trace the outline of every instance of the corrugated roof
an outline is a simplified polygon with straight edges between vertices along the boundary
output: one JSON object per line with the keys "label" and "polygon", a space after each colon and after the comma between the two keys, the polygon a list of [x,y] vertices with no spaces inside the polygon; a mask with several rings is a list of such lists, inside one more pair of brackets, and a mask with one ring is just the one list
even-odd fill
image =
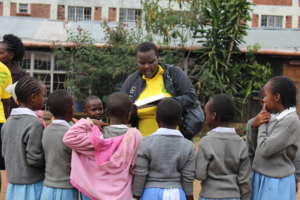
{"label": "corrugated roof", "polygon": [[[89,32],[99,47],[105,45],[105,34],[100,22],[92,21],[68,22],[46,19],[26,17],[1,17],[0,18],[0,37],[6,34],[12,33],[20,37],[27,46],[51,46],[55,41],[67,45],[71,45],[67,43],[67,30],[73,31],[80,27]],[[260,48],[260,53],[284,55],[293,55],[300,56],[300,29],[249,29],[247,35],[244,39],[245,43],[240,46],[242,50],[246,51],[247,46],[259,44]],[[191,48],[198,48],[197,43],[192,39],[189,43]],[[111,23],[110,26],[116,26],[116,23]],[[171,46],[176,47],[175,42]]]}

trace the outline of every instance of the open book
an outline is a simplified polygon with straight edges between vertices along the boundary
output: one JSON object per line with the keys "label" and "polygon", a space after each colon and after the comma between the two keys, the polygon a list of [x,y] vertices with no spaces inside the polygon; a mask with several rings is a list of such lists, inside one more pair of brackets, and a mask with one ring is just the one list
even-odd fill
{"label": "open book", "polygon": [[139,107],[143,107],[147,105],[148,104],[152,104],[157,101],[164,99],[166,96],[162,93],[160,93],[160,94],[149,97],[139,100],[135,101],[134,105],[135,104],[139,109]]}

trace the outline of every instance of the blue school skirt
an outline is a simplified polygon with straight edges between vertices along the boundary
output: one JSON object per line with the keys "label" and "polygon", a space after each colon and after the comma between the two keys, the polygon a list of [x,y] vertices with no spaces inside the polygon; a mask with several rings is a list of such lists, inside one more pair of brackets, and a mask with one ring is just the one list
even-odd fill
{"label": "blue school skirt", "polygon": [[66,189],[58,188],[48,187],[44,185],[42,191],[41,197],[40,200],[78,200],[78,191],[75,189]]}
{"label": "blue school skirt", "polygon": [[203,200],[241,200],[238,198],[220,198],[216,199],[212,198],[201,198],[201,197],[198,199]]}
{"label": "blue school skirt", "polygon": [[6,199],[9,200],[40,200],[40,198],[43,186],[43,181],[32,184],[8,184],[8,186],[6,194]]}
{"label": "blue school skirt", "polygon": [[170,189],[162,188],[145,188],[142,197],[141,196],[140,200],[186,200],[186,196],[184,191],[180,188],[174,188]]}
{"label": "blue school skirt", "polygon": [[256,172],[253,172],[252,181],[252,195],[251,200],[295,200],[296,198],[296,184],[295,175],[293,174],[290,175],[282,178],[276,178],[265,176]]}
{"label": "blue school skirt", "polygon": [[80,193],[81,200],[91,200],[91,199],[82,193]]}

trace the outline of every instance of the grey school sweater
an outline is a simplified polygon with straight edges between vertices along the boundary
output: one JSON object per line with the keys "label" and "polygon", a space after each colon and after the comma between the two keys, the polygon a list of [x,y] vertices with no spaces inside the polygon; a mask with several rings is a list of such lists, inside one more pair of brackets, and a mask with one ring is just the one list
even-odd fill
{"label": "grey school sweater", "polygon": [[206,198],[233,198],[250,199],[250,173],[251,169],[247,146],[245,142],[231,129],[218,128],[211,131],[206,136],[201,139],[196,159],[196,178],[202,181],[202,188],[200,196]]}
{"label": "grey school sweater", "polygon": [[66,121],[60,120],[56,120],[44,130],[42,141],[43,147],[45,154],[46,167],[45,172],[45,176],[44,185],[50,187],[59,188],[63,188],[68,189],[73,188],[70,183],[71,155],[71,150],[62,142],[64,134],[67,132],[70,126]]}
{"label": "grey school sweater", "polygon": [[[255,152],[257,146],[257,142],[258,128],[253,128],[252,125],[254,118],[253,118],[249,120],[247,124],[247,141],[249,156],[251,163],[253,163]],[[297,180],[297,182],[300,182],[300,148],[298,148],[295,158],[293,161],[295,168],[295,173]],[[277,122],[276,118],[272,115],[271,119],[270,120],[267,125],[268,126],[273,126],[272,124]],[[269,133],[268,134],[269,136]]]}
{"label": "grey school sweater", "polygon": [[128,126],[121,124],[119,125],[112,125],[103,127],[103,137],[106,138],[116,137],[124,134],[127,133],[128,129]]}
{"label": "grey school sweater", "polygon": [[[8,182],[14,184],[32,184],[44,180],[44,156],[42,146],[42,134],[44,128],[40,120],[36,117],[32,115],[27,114],[23,114],[20,112],[16,115],[13,114],[14,108],[12,114],[2,128],[1,132],[2,142],[3,142],[2,151],[5,161],[8,177]],[[16,109],[21,110],[17,108]]]}
{"label": "grey school sweater", "polygon": [[195,164],[194,146],[192,142],[184,138],[179,131],[171,129],[164,129],[160,128],[152,135],[144,138],[141,142],[138,149],[133,188],[133,194],[136,196],[141,196],[143,192],[144,188],[150,188],[154,187],[163,188],[181,188],[185,191],[186,195],[193,195],[193,187]]}
{"label": "grey school sweater", "polygon": [[281,178],[295,173],[294,161],[296,157],[296,153],[300,145],[300,123],[299,118],[296,112],[292,112],[288,113],[282,113],[274,119],[276,121],[266,124],[262,124],[258,129],[257,141],[257,145],[253,162],[253,170],[264,175],[272,177]]}

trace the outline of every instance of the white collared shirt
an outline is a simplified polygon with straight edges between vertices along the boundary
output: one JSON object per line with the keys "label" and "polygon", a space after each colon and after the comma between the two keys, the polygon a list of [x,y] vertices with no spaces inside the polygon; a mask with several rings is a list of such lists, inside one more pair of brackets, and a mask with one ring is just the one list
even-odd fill
{"label": "white collared shirt", "polygon": [[70,128],[71,126],[66,120],[62,120],[56,119],[52,121],[52,124],[59,124],[67,127]]}
{"label": "white collared shirt", "polygon": [[212,130],[210,130],[214,132],[227,133],[236,133],[236,132],[235,128],[222,127],[219,127],[215,128]]}
{"label": "white collared shirt", "polygon": [[163,128],[159,128],[157,131],[152,134],[153,135],[159,135],[172,136],[176,136],[183,137],[182,133],[178,130],[174,129]]}
{"label": "white collared shirt", "polygon": [[28,108],[24,107],[18,107],[20,108],[16,108],[12,109],[11,113],[9,114],[13,116],[14,115],[30,115],[35,117],[38,118],[38,117],[35,112]]}
{"label": "white collared shirt", "polygon": [[276,119],[279,120],[283,119],[284,117],[291,113],[296,112],[296,107],[291,107],[289,108],[288,108],[284,110],[276,116]]}
{"label": "white collared shirt", "polygon": [[109,125],[110,127],[123,129],[128,128],[128,126],[124,124],[116,124],[114,125]]}

